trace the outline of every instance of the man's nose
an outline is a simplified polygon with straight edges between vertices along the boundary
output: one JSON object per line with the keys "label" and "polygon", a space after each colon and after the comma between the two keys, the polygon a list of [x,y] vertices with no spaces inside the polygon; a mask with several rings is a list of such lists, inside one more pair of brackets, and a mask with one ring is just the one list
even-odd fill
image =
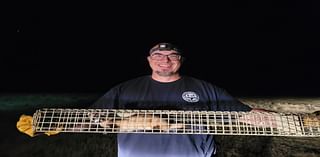
{"label": "man's nose", "polygon": [[168,62],[170,59],[168,55],[164,55],[163,61],[164,61]]}

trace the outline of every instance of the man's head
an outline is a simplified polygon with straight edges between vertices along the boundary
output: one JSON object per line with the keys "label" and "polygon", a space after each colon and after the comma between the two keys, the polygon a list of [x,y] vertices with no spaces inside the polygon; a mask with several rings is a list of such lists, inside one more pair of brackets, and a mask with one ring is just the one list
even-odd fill
{"label": "man's head", "polygon": [[160,43],[154,46],[153,46],[149,52],[148,61],[150,66],[152,70],[152,75],[153,77],[164,78],[178,78],[180,77],[179,72],[180,67],[182,63],[182,59],[181,52],[177,47],[172,44],[168,43]]}

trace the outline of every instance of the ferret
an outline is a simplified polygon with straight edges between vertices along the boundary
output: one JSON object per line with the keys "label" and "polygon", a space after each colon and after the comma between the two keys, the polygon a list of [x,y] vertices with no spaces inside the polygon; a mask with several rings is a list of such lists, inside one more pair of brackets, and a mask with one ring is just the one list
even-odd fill
{"label": "ferret", "polygon": [[136,130],[155,130],[170,131],[168,130],[183,128],[183,124],[179,123],[172,123],[172,124],[165,120],[157,116],[147,115],[141,116],[135,115],[131,115],[127,117],[122,117],[118,119],[118,118],[114,120],[107,120],[100,122],[100,126],[102,127],[111,128],[118,128],[121,130],[119,131],[124,131],[128,132]]}
{"label": "ferret", "polygon": [[305,127],[320,127],[320,111],[316,111],[310,114],[307,114],[303,116],[303,123]]}

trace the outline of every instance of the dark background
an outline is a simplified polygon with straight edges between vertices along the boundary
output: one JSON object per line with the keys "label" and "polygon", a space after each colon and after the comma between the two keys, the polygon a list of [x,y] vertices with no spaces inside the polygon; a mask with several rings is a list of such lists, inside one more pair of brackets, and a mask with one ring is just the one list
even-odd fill
{"label": "dark background", "polygon": [[10,26],[9,36],[4,41],[4,47],[0,56],[1,84],[1,92],[104,92],[116,84],[132,78],[150,73],[146,58],[149,49],[158,42],[172,42],[183,49],[187,59],[182,70],[183,74],[191,75],[198,78],[206,80],[226,89],[234,96],[318,96],[320,74],[318,68],[320,24],[319,19],[319,1],[315,0],[309,1],[296,0],[280,1],[220,1],[206,2],[202,1],[178,2],[163,1],[145,2],[126,2],[122,1],[98,3],[82,3],[78,2],[57,4],[53,3],[38,3],[26,2],[13,5],[13,9],[7,13]]}
{"label": "dark background", "polygon": [[[149,2],[104,1],[100,3],[91,2],[42,2],[20,1],[7,7],[3,5],[4,18],[0,19],[2,25],[6,26],[3,32],[0,50],[0,94],[0,105],[8,110],[0,110],[1,130],[0,151],[1,157],[32,156],[71,156],[115,156],[116,152],[115,136],[109,135],[60,134],[52,137],[42,136],[31,138],[19,132],[15,126],[20,114],[31,114],[43,104],[69,105],[90,104],[111,87],[123,81],[150,73],[146,58],[150,48],[158,42],[171,42],[182,48],[187,59],[182,69],[182,73],[206,80],[224,88],[235,96],[261,97],[277,96],[308,97],[319,96],[320,83],[319,62],[320,11],[319,0],[288,0],[178,1],[174,2],[162,0]],[[216,136],[219,157],[236,156],[254,157],[259,156],[267,157],[272,156],[319,156],[319,138],[231,136]]]}

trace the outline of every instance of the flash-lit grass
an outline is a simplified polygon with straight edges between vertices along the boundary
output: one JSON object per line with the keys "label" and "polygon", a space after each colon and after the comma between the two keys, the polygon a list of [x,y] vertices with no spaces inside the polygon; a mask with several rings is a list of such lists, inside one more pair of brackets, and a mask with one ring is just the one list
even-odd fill
{"label": "flash-lit grass", "polygon": [[5,111],[17,110],[21,110],[33,108],[54,107],[79,107],[88,106],[90,105],[101,96],[101,94],[91,93],[45,93],[27,94],[19,93],[17,94],[12,93],[8,94],[0,94],[0,110]]}

